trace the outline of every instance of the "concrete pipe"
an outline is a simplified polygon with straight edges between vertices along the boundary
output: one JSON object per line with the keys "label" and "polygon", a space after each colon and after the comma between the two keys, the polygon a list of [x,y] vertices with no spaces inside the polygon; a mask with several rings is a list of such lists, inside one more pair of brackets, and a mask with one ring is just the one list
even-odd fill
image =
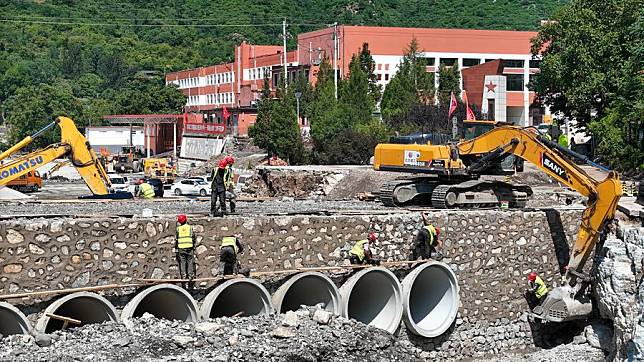
{"label": "concrete pipe", "polygon": [[351,318],[372,326],[394,333],[400,324],[403,312],[402,303],[402,287],[395,275],[390,271],[381,267],[372,267],[363,270],[350,277],[340,288],[342,299],[342,315],[347,318]]}
{"label": "concrete pipe", "polygon": [[227,281],[218,286],[205,297],[201,307],[201,315],[204,319],[221,317],[262,315],[267,314],[272,314],[273,308],[270,298],[270,295],[264,286],[256,280],[248,278],[241,278]]}
{"label": "concrete pipe", "polygon": [[435,337],[444,333],[451,325],[456,318],[459,306],[459,288],[457,279],[451,268],[444,263],[432,261],[418,266],[403,279],[403,298],[404,320],[409,331],[417,335],[425,337]]}
{"label": "concrete pipe", "polygon": [[88,324],[99,323],[118,320],[115,307],[107,300],[103,297],[95,293],[85,292],[78,292],[63,297],[53,302],[44,310],[43,314],[36,323],[35,330],[42,333],[51,333],[55,331],[63,329],[64,321],[47,315],[49,314],[78,320],[82,323],[79,325],[71,323],[67,324],[70,328]]}
{"label": "concrete pipe", "polygon": [[4,302],[0,302],[0,336],[6,336],[16,334],[29,334],[31,330],[30,324],[22,312],[10,304]]}
{"label": "concrete pipe", "polygon": [[275,309],[278,313],[284,313],[288,311],[299,309],[301,305],[314,306],[321,303],[324,305],[324,309],[335,314],[340,314],[341,309],[340,304],[340,297],[338,289],[333,282],[324,274],[317,272],[304,272],[295,275],[282,284],[274,294],[272,298]]}
{"label": "concrete pipe", "polygon": [[192,296],[184,289],[171,284],[159,284],[146,289],[139,293],[129,302],[125,306],[121,314],[121,319],[124,321],[134,318],[141,317],[144,313],[148,313],[158,318],[162,318],[170,320],[176,320],[188,322],[195,322],[199,320],[199,315],[196,303]]}

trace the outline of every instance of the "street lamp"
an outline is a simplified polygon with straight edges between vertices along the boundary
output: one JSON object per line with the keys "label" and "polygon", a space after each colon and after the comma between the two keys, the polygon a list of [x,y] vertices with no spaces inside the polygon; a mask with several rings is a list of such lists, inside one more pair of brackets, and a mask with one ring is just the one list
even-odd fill
{"label": "street lamp", "polygon": [[302,95],[302,92],[298,91],[295,92],[295,93],[297,109],[297,119],[299,125],[300,119],[300,99]]}

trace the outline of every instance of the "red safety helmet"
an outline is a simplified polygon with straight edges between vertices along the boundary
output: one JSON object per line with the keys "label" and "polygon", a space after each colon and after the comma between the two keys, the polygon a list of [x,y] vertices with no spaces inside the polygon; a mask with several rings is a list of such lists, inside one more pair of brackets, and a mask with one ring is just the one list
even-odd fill
{"label": "red safety helmet", "polygon": [[140,185],[144,183],[146,181],[143,179],[138,179],[137,181],[137,185]]}
{"label": "red safety helmet", "polygon": [[224,159],[221,159],[218,163],[218,168],[224,169],[227,165],[227,161],[225,157]]}
{"label": "red safety helmet", "polygon": [[377,235],[373,232],[372,232],[368,234],[368,238],[370,240],[368,241],[375,242],[377,238]]}
{"label": "red safety helmet", "polygon": [[177,216],[177,221],[181,224],[185,224],[187,221],[187,216],[183,214],[181,214]]}
{"label": "red safety helmet", "polygon": [[532,282],[534,282],[536,280],[537,274],[536,272],[531,272],[528,276],[528,280]]}
{"label": "red safety helmet", "polygon": [[435,227],[436,235],[439,236],[440,234],[440,229],[437,227]]}
{"label": "red safety helmet", "polygon": [[235,160],[234,160],[233,156],[229,155],[224,158],[224,160],[225,160],[227,164],[234,164]]}

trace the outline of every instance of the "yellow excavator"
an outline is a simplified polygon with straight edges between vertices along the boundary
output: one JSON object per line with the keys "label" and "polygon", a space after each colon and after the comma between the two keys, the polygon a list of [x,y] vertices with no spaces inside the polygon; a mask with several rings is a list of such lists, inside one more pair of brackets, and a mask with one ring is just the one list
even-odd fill
{"label": "yellow excavator", "polygon": [[[553,322],[560,322],[587,317],[593,309],[587,294],[590,277],[584,273],[583,268],[606,226],[613,220],[622,189],[618,174],[590,161],[587,157],[572,151],[553,142],[529,128],[504,125],[492,128],[487,132],[472,139],[445,145],[403,145],[399,144],[379,145],[375,149],[374,166],[376,170],[397,165],[401,166],[408,165],[413,162],[415,166],[405,169],[437,168],[435,161],[440,161],[440,171],[448,175],[452,173],[468,176],[488,173],[490,168],[510,155],[532,163],[551,177],[588,198],[586,207],[583,212],[580,226],[567,268],[564,285],[553,289],[538,306],[532,310],[531,317]],[[467,199],[469,190],[462,193],[452,184],[448,184],[448,192],[439,195],[443,200],[444,205],[451,206],[463,198]],[[595,180],[569,158],[573,158],[608,172],[608,176],[602,181]],[[416,153],[410,157],[408,153],[410,149]],[[432,196],[432,203],[439,197]],[[434,190],[441,185],[435,185]]]}
{"label": "yellow excavator", "polygon": [[[132,198],[131,193],[124,192],[112,193],[110,180],[86,138],[79,132],[74,122],[69,118],[61,116],[34,134],[26,137],[15,145],[0,154],[0,186],[4,186],[11,181],[39,168],[44,165],[58,158],[66,156],[77,170],[91,191],[93,196],[83,198],[118,199]],[[61,130],[61,142],[13,159],[5,163],[4,160],[27,146],[36,138],[57,125]]]}

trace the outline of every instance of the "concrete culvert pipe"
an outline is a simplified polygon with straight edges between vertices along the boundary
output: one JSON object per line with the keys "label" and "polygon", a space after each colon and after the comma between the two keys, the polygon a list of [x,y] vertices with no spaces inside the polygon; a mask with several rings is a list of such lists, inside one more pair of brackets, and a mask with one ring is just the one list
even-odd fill
{"label": "concrete culvert pipe", "polygon": [[5,336],[16,334],[29,334],[31,329],[30,324],[22,312],[10,304],[4,302],[0,302],[0,335]]}
{"label": "concrete culvert pipe", "polygon": [[201,314],[204,319],[210,318],[240,316],[248,316],[270,314],[274,311],[271,302],[270,295],[264,286],[256,280],[248,278],[240,278],[226,281],[214,289],[204,298],[201,308]]}
{"label": "concrete culvert pipe", "polygon": [[146,289],[139,293],[129,302],[125,306],[121,314],[121,319],[125,321],[131,318],[141,317],[144,313],[148,313],[156,317],[171,320],[176,320],[188,322],[195,322],[199,320],[199,315],[195,301],[191,295],[184,289],[171,284],[160,284]]}
{"label": "concrete culvert pipe", "polygon": [[317,272],[303,272],[295,275],[289,279],[274,293],[272,298],[275,309],[279,313],[283,313],[299,309],[301,305],[312,306],[322,303],[325,310],[329,311],[335,314],[340,314],[341,309],[340,304],[340,297],[338,289],[333,282],[328,277],[321,273]]}
{"label": "concrete culvert pipe", "polygon": [[107,300],[103,297],[95,293],[85,292],[77,292],[58,299],[49,305],[44,311],[42,315],[37,322],[35,327],[36,331],[43,333],[51,333],[55,331],[63,329],[64,321],[48,316],[48,314],[79,320],[82,323],[79,325],[71,323],[67,326],[71,328],[83,325],[118,320],[115,307]]}
{"label": "concrete culvert pipe", "polygon": [[395,275],[390,271],[381,267],[371,267],[363,270],[350,277],[339,290],[342,296],[342,315],[347,318],[351,318],[372,326],[394,333],[400,324],[403,312],[402,303],[402,287]]}
{"label": "concrete culvert pipe", "polygon": [[417,267],[403,279],[403,296],[404,320],[408,330],[417,335],[425,337],[435,337],[441,335],[450,327],[457,315],[459,304],[459,288],[457,278],[449,266],[441,262],[428,262]]}

